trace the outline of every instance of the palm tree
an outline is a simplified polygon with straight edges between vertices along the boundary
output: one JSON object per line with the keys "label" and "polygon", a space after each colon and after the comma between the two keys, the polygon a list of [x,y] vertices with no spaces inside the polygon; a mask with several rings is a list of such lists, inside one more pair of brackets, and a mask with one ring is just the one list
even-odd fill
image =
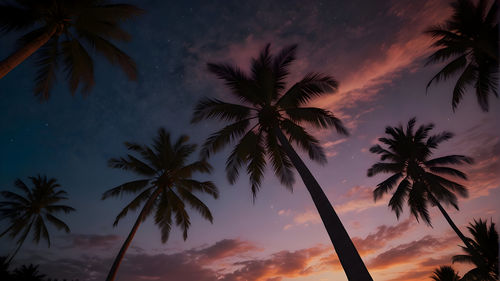
{"label": "palm tree", "polygon": [[436,281],[459,281],[460,277],[456,271],[450,266],[442,266],[437,269],[435,269],[431,278]]}
{"label": "palm tree", "polygon": [[58,67],[62,63],[68,79],[71,92],[75,93],[81,83],[83,92],[88,93],[94,84],[94,69],[91,55],[95,50],[109,60],[112,64],[120,66],[131,80],[135,80],[137,75],[136,65],[130,57],[108,40],[129,41],[131,36],[119,26],[120,22],[127,20],[141,13],[142,10],[132,5],[124,4],[108,4],[103,0],[76,0],[72,1],[58,0],[14,0],[0,5],[0,31],[24,30],[30,28],[29,32],[20,37],[17,50],[4,60],[0,62],[0,79],[31,55],[38,50],[38,58],[36,62],[38,69],[35,88],[35,95],[42,99],[49,99],[50,91],[55,82]]}
{"label": "palm tree", "polygon": [[310,125],[317,128],[328,128],[333,127],[342,135],[348,134],[341,121],[328,110],[303,106],[313,98],[331,94],[337,89],[338,83],[330,76],[317,73],[309,73],[285,92],[285,80],[288,76],[290,64],[295,60],[296,45],[286,47],[276,56],[270,55],[270,45],[268,44],[256,59],[252,60],[252,73],[248,75],[235,66],[209,63],[208,70],[224,81],[238,102],[233,103],[211,98],[204,98],[196,105],[192,122],[199,122],[205,119],[216,119],[231,123],[213,134],[206,140],[202,150],[202,157],[208,157],[231,143],[238,141],[226,162],[227,179],[233,185],[238,177],[240,168],[245,164],[249,177],[254,200],[260,187],[266,164],[266,157],[271,163],[274,172],[284,186],[291,189],[294,182],[293,166],[298,171],[316,206],[349,280],[372,280],[362,260],[328,199],[311,173],[291,145],[292,142],[301,149],[306,151],[311,159],[322,164],[326,162],[326,157],[317,139],[306,131],[303,125]]}
{"label": "palm tree", "polygon": [[6,201],[0,201],[0,219],[5,219],[10,221],[9,227],[0,234],[1,237],[6,234],[13,238],[19,236],[16,249],[11,255],[7,262],[8,264],[17,253],[31,231],[33,230],[33,241],[38,244],[42,238],[46,240],[49,248],[51,244],[49,233],[47,227],[47,222],[53,225],[59,230],[63,230],[67,233],[71,232],[69,226],[53,214],[62,212],[69,213],[76,210],[69,206],[60,204],[60,201],[67,200],[67,192],[63,190],[57,189],[60,187],[55,178],[48,179],[47,177],[38,175],[37,177],[29,177],[34,187],[30,188],[21,180],[17,179],[13,185],[23,192],[20,194],[9,191],[3,191],[0,193]]}
{"label": "palm tree", "polygon": [[495,228],[495,224],[492,221],[488,228],[487,222],[480,219],[475,221],[468,226],[468,230],[472,235],[473,239],[468,238],[475,251],[473,251],[465,246],[461,248],[467,253],[462,255],[457,255],[453,257],[453,262],[467,263],[476,266],[464,275],[462,280],[466,281],[473,280],[478,280],[491,281],[498,280],[499,276],[499,235]]}
{"label": "palm tree", "polygon": [[498,98],[497,88],[498,84],[499,52],[499,30],[497,12],[498,14],[498,0],[494,0],[490,6],[487,0],[458,0],[451,4],[454,13],[444,24],[431,27],[425,32],[437,40],[432,45],[438,48],[433,54],[428,57],[427,64],[439,63],[451,60],[448,64],[435,75],[427,84],[427,88],[434,82],[447,79],[460,73],[453,90],[452,103],[453,111],[457,107],[467,87],[474,86],[478,103],[483,111],[489,111],[489,96],[493,94]]}
{"label": "palm tree", "polygon": [[109,281],[114,280],[119,266],[140,224],[150,215],[154,213],[155,224],[160,228],[162,242],[164,243],[168,240],[174,217],[176,223],[183,231],[183,239],[187,240],[187,232],[190,225],[190,217],[186,209],[186,205],[190,206],[201,214],[203,218],[212,222],[213,218],[209,208],[197,197],[192,193],[196,191],[208,194],[214,198],[218,198],[218,189],[211,181],[200,182],[192,178],[193,173],[210,173],[212,168],[209,163],[204,160],[187,163],[188,158],[196,149],[196,145],[187,143],[189,138],[185,135],[180,136],[175,143],[172,144],[170,134],[162,127],[158,132],[152,147],[125,142],[127,149],[140,155],[143,160],[129,154],[125,157],[115,158],[109,160],[110,167],[131,171],[140,176],[140,179],[122,184],[105,192],[102,197],[103,200],[112,197],[116,197],[131,193],[138,194],[117,216],[113,225],[117,225],[120,219],[126,216],[129,211],[134,211],[142,205],[142,209],[128,236],[114,261],[106,280]]}
{"label": "palm tree", "polygon": [[29,266],[23,265],[19,268],[15,269],[13,275],[13,280],[32,281],[44,281],[46,276],[45,274],[41,274],[38,269],[39,266],[37,265],[30,264]]}
{"label": "palm tree", "polygon": [[377,185],[377,188],[373,191],[375,202],[385,194],[388,193],[397,185],[396,189],[391,198],[388,205],[395,213],[398,219],[402,211],[405,201],[407,201],[410,210],[417,220],[421,219],[430,226],[431,222],[428,210],[428,204],[437,206],[449,224],[469,249],[471,244],[454,223],[441,204],[441,202],[452,206],[458,210],[457,195],[467,198],[468,192],[465,186],[441,176],[442,175],[457,177],[466,181],[466,174],[458,170],[444,165],[472,164],[474,159],[461,155],[449,155],[431,159],[432,152],[439,144],[452,138],[454,134],[445,131],[435,135],[429,136],[429,132],[434,128],[433,124],[422,125],[414,132],[416,117],[408,121],[406,132],[401,124],[397,127],[386,127],[385,133],[390,136],[377,139],[388,147],[384,148],[378,144],[371,147],[370,152],[380,154],[381,161],[388,160],[388,162],[377,162],[367,172],[369,177],[382,173],[392,173],[393,175]]}

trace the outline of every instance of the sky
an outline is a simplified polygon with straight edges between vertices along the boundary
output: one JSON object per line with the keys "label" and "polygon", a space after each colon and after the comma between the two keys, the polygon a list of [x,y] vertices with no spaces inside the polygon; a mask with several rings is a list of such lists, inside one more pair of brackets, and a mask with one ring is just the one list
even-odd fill
{"label": "sky", "polygon": [[[349,137],[340,136],[331,130],[310,130],[319,138],[328,158],[328,163],[322,166],[308,160],[305,154],[300,154],[334,206],[374,280],[427,280],[437,266],[451,264],[451,256],[461,253],[459,240],[436,208],[431,208],[432,228],[415,220],[406,207],[399,221],[387,206],[389,195],[374,203],[372,190],[389,175],[367,178],[366,171],[378,158],[367,150],[383,135],[385,127],[405,123],[415,115],[418,124],[434,122],[436,133],[446,130],[456,134],[453,139],[441,145],[434,155],[462,154],[473,157],[476,163],[462,168],[468,175],[469,197],[459,200],[460,211],[446,208],[462,232],[475,217],[499,223],[500,173],[500,99],[490,99],[490,112],[482,113],[470,89],[454,113],[451,106],[452,80],[432,86],[426,94],[425,86],[442,65],[425,66],[425,59],[431,52],[431,38],[422,33],[427,26],[443,22],[451,13],[448,1],[422,0],[338,1],[218,1],[182,1],[122,0],[147,10],[145,14],[122,26],[134,36],[131,42],[118,45],[136,60],[139,72],[138,81],[127,81],[125,74],[98,56],[95,65],[96,83],[90,94],[72,96],[61,72],[49,101],[41,103],[33,96],[35,69],[32,57],[0,80],[0,190],[13,190],[14,179],[44,174],[55,178],[69,194],[68,204],[78,211],[61,217],[72,228],[69,235],[51,228],[52,246],[26,242],[16,258],[16,264],[39,264],[42,272],[56,279],[102,280],[139,213],[131,213],[114,228],[114,218],[132,197],[100,200],[102,192],[137,177],[129,172],[108,168],[106,160],[126,154],[125,141],[149,144],[159,128],[164,127],[174,135],[188,134],[192,142],[200,144],[223,124],[209,121],[190,125],[194,104],[204,96],[224,99],[229,94],[224,84],[206,71],[206,62],[221,62],[235,64],[248,71],[251,59],[269,42],[274,53],[291,44],[298,44],[297,59],[292,66],[288,86],[313,70],[331,75],[340,82],[338,93],[314,100],[311,104],[331,111],[345,123],[351,133]],[[253,204],[248,177],[243,176],[232,186],[225,179],[224,165],[229,149],[209,159],[215,170],[198,178],[214,181],[220,190],[220,199],[200,196],[213,212],[214,220],[212,225],[193,212],[188,240],[183,241],[181,231],[174,229],[167,243],[162,244],[159,230],[150,219],[140,226],[117,276],[118,280],[281,281],[347,280],[309,195],[298,177],[292,192],[281,186],[270,170],[266,172],[262,188]],[[15,39],[21,34],[13,32],[0,37],[0,58],[6,57],[14,48]],[[0,254],[5,255],[15,247],[12,239],[0,237]],[[468,268],[455,264],[462,275]]]}

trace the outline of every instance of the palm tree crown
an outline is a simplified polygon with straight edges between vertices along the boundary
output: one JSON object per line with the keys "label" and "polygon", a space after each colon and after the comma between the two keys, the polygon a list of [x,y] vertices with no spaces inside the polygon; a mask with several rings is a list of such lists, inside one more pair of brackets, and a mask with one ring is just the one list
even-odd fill
{"label": "palm tree crown", "polygon": [[189,157],[196,149],[196,145],[187,143],[189,138],[185,135],[181,136],[172,144],[170,135],[165,129],[161,128],[151,147],[127,142],[125,144],[129,151],[140,154],[140,159],[130,154],[125,157],[110,159],[108,164],[112,167],[131,171],[143,178],[122,184],[105,192],[101,198],[117,197],[127,194],[138,194],[117,216],[113,225],[117,225],[120,219],[126,216],[129,211],[133,211],[143,206],[141,211],[132,230],[115,260],[108,276],[107,280],[114,280],[119,265],[139,226],[149,215],[154,214],[155,224],[161,229],[161,239],[163,243],[167,242],[173,224],[178,225],[183,230],[183,238],[186,239],[191,222],[187,209],[187,204],[200,213],[202,217],[212,222],[213,217],[209,209],[193,192],[199,192],[206,193],[214,198],[218,198],[218,189],[211,181],[198,181],[192,178],[194,173],[209,173],[212,168],[209,163],[204,160],[187,163]]}
{"label": "palm tree crown", "polygon": [[430,277],[435,281],[459,281],[460,277],[456,271],[450,266],[442,266],[435,270],[434,269],[433,275]]}
{"label": "palm tree crown", "polygon": [[477,100],[483,111],[489,111],[489,96],[493,94],[497,97],[499,58],[499,31],[497,14],[498,10],[498,0],[494,0],[490,6],[487,0],[474,1],[470,0],[459,0],[452,3],[453,15],[442,25],[430,27],[426,32],[436,39],[432,46],[439,48],[428,59],[427,64],[438,63],[452,59],[449,63],[430,80],[427,87],[432,83],[447,79],[453,75],[460,74],[453,89],[452,106],[454,110],[461,100],[466,88],[472,85],[475,89]]}
{"label": "palm tree crown", "polygon": [[293,143],[308,153],[309,158],[320,163],[326,163],[326,157],[317,139],[305,130],[305,125],[317,128],[335,128],[340,134],[348,135],[347,131],[340,120],[327,110],[304,106],[313,98],[334,93],[339,85],[331,76],[315,73],[309,73],[285,92],[285,81],[289,74],[289,67],[295,59],[296,45],[286,47],[273,57],[270,52],[269,43],[256,59],[252,60],[251,73],[247,74],[233,65],[208,63],[208,70],[224,81],[231,90],[235,102],[228,102],[211,98],[205,98],[196,105],[192,122],[199,122],[205,119],[218,119],[229,124],[209,137],[204,144],[201,153],[204,158],[219,151],[230,143],[237,142],[226,162],[226,174],[230,183],[234,184],[244,164],[250,180],[252,194],[254,200],[260,187],[267,160],[271,162],[274,172],[284,186],[291,189],[294,182],[293,167],[297,170],[315,205],[337,253],[340,261],[349,280],[372,281],[371,277],[342,223],[317,181],[291,145]]}
{"label": "palm tree crown", "polygon": [[293,45],[285,48],[276,56],[271,55],[269,43],[260,54],[258,58],[252,60],[251,74],[246,74],[237,67],[225,64],[208,63],[208,70],[224,81],[237,101],[236,103],[227,102],[212,98],[205,98],[196,105],[192,122],[196,123],[206,119],[216,119],[230,123],[222,129],[212,134],[204,144],[201,153],[205,157],[217,152],[234,141],[238,141],[226,162],[227,177],[230,183],[234,184],[238,177],[240,168],[245,164],[250,178],[251,188],[254,198],[259,189],[266,164],[266,156],[271,163],[274,171],[284,186],[291,188],[294,182],[293,166],[289,158],[278,141],[275,129],[280,127],[288,136],[290,141],[306,151],[311,159],[320,163],[326,163],[326,157],[317,139],[306,131],[303,125],[310,125],[317,128],[327,128],[333,126],[339,133],[347,135],[347,131],[340,120],[327,110],[303,106],[313,98],[334,93],[338,86],[337,81],[329,76],[318,73],[309,73],[285,92],[285,80],[288,76],[290,64],[294,61],[297,46]]}
{"label": "palm tree crown", "polygon": [[92,55],[96,51],[109,60],[112,64],[120,66],[130,79],[136,79],[137,73],[135,62],[109,40],[129,41],[132,37],[118,25],[123,21],[142,13],[142,10],[132,5],[122,4],[110,4],[103,0],[76,0],[72,1],[58,0],[17,0],[0,4],[0,31],[32,29],[19,38],[19,49],[38,40],[43,40],[28,55],[40,48],[36,62],[38,69],[36,80],[35,94],[42,99],[48,99],[51,89],[55,82],[58,67],[62,64],[66,73],[71,92],[75,93],[81,83],[83,93],[88,93],[94,84],[94,71]]}
{"label": "palm tree crown", "polygon": [[[499,235],[495,228],[495,224],[492,221],[488,228],[487,222],[480,219],[476,220],[467,227],[473,238],[469,240],[475,250],[475,252],[466,247],[461,248],[467,253],[462,255],[457,255],[453,257],[453,262],[468,263],[474,265],[475,267],[465,274],[462,280],[466,281],[473,280],[480,280],[491,281],[498,280],[499,267]],[[474,254],[479,252],[479,255]]]}
{"label": "palm tree crown", "polygon": [[428,210],[428,202],[435,206],[440,202],[450,204],[458,210],[457,195],[467,198],[468,192],[464,186],[441,176],[442,175],[458,177],[464,180],[468,178],[462,171],[442,165],[449,165],[470,164],[474,161],[469,157],[458,155],[449,155],[431,159],[432,152],[439,144],[452,138],[453,134],[445,131],[435,135],[429,136],[429,132],[434,128],[433,124],[422,125],[415,131],[416,118],[411,118],[408,123],[406,130],[401,126],[395,127],[386,127],[385,133],[390,136],[377,139],[388,147],[384,148],[378,144],[371,147],[370,152],[379,154],[382,161],[386,160],[389,162],[379,162],[373,165],[368,171],[368,177],[381,173],[392,173],[393,175],[377,185],[373,193],[375,201],[379,199],[385,194],[389,193],[397,184],[397,187],[390,200],[389,205],[399,219],[405,201],[407,201],[411,212],[417,220],[421,218],[429,225],[431,222]]}
{"label": "palm tree crown", "polygon": [[0,237],[8,233],[12,237],[20,236],[17,241],[18,247],[16,251],[12,254],[9,260],[10,261],[17,252],[31,231],[33,230],[33,241],[37,243],[42,239],[46,240],[49,247],[51,245],[49,233],[46,223],[47,221],[58,229],[66,232],[70,232],[69,227],[61,220],[53,215],[60,212],[69,213],[76,209],[65,205],[61,205],[60,201],[67,200],[67,193],[63,190],[58,189],[60,186],[54,178],[49,179],[45,176],[29,177],[34,187],[30,188],[18,178],[15,182],[15,186],[23,192],[20,194],[9,191],[2,191],[1,194],[6,201],[0,201],[0,219],[6,219],[11,223],[6,230],[0,234]]}

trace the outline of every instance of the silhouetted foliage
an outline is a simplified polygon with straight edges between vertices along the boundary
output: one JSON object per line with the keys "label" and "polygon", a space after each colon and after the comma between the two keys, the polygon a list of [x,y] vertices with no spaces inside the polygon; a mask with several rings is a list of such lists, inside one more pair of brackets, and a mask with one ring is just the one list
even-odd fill
{"label": "silhouetted foliage", "polygon": [[66,73],[71,92],[75,93],[81,84],[83,93],[88,93],[94,84],[94,69],[92,55],[96,52],[104,56],[109,62],[122,68],[130,80],[135,80],[137,76],[136,64],[131,58],[110,41],[129,41],[132,37],[118,25],[122,22],[142,13],[142,10],[132,5],[124,4],[111,4],[103,0],[75,0],[71,1],[59,0],[16,0],[0,3],[0,31],[8,32],[14,30],[21,30],[30,29],[30,31],[19,38],[18,49],[39,38],[45,34],[52,35],[48,41],[37,51],[38,56],[36,63],[38,70],[36,79],[35,94],[42,99],[48,99],[52,88],[56,80],[57,69],[62,65]]}
{"label": "silhouetted foliage", "polygon": [[13,275],[13,281],[45,281],[45,279],[46,275],[40,273],[38,269],[38,265],[36,265],[30,264],[29,266],[23,265],[20,267],[14,270]]}
{"label": "silhouetted foliage", "polygon": [[460,74],[453,89],[452,106],[455,110],[467,88],[471,86],[475,89],[478,102],[483,111],[488,111],[490,95],[498,96],[499,47],[498,6],[498,0],[489,1],[485,0],[457,0],[451,4],[454,13],[444,24],[431,27],[425,32],[436,39],[432,46],[439,48],[427,59],[427,64],[439,63],[452,60],[428,82],[427,88],[434,82],[448,79],[454,75]]}
{"label": "silhouetted foliage", "polygon": [[305,107],[314,98],[332,94],[338,89],[338,83],[333,77],[319,73],[309,73],[287,90],[285,82],[289,75],[291,63],[296,59],[296,45],[285,47],[276,55],[271,55],[269,43],[260,53],[258,57],[251,60],[251,73],[245,73],[236,66],[220,63],[207,63],[208,70],[224,82],[229,89],[235,102],[221,100],[207,97],[199,101],[195,107],[192,124],[208,119],[215,119],[228,124],[220,130],[210,135],[204,144],[201,153],[202,157],[208,157],[229,145],[236,143],[226,162],[226,172],[228,180],[231,184],[235,183],[244,165],[250,181],[252,195],[254,200],[260,188],[267,162],[271,162],[274,173],[285,187],[291,190],[294,182],[293,166],[297,169],[316,206],[329,234],[346,274],[350,280],[372,280],[351,240],[325,194],[310,172],[290,144],[294,144],[307,153],[310,159],[321,164],[327,163],[326,157],[318,140],[306,130],[306,126],[322,129],[333,128],[342,135],[348,135],[347,130],[339,119],[330,111],[314,107]]}
{"label": "silhouetted foliage", "polygon": [[[455,255],[452,262],[466,263],[476,266],[465,274],[462,279],[464,281],[480,280],[485,281],[491,281],[498,280],[499,267],[499,235],[495,228],[495,224],[492,221],[488,227],[487,221],[479,219],[469,224],[468,229],[472,236],[472,239],[468,238],[475,251],[471,251],[468,247],[462,247],[463,251],[467,254]],[[480,253],[478,255],[474,253]]]}
{"label": "silhouetted foliage", "polygon": [[408,203],[411,212],[417,220],[423,219],[429,226],[431,222],[428,210],[428,204],[436,205],[440,201],[458,208],[457,194],[462,197],[467,197],[468,192],[465,186],[441,176],[449,176],[467,179],[466,174],[456,169],[443,165],[454,165],[469,164],[473,162],[472,158],[461,155],[449,155],[431,159],[432,154],[439,144],[452,138],[453,134],[445,131],[435,135],[429,136],[430,131],[434,128],[433,124],[422,125],[415,131],[416,118],[411,118],[408,123],[405,131],[402,125],[395,127],[386,127],[385,133],[389,136],[378,139],[386,148],[378,144],[371,147],[370,152],[380,155],[380,160],[385,162],[377,162],[369,168],[367,175],[371,177],[380,173],[389,173],[394,174],[377,185],[373,193],[375,201],[379,199],[385,194],[390,192],[397,186],[389,202],[389,206],[395,213],[398,218],[402,212],[404,203]]}
{"label": "silhouetted foliage", "polygon": [[438,281],[459,281],[460,277],[456,271],[450,266],[442,266],[435,270],[434,271],[432,276],[430,276],[433,280]]}
{"label": "silhouetted foliage", "polygon": [[59,189],[60,186],[54,178],[49,179],[45,176],[38,175],[37,177],[29,177],[32,183],[33,187],[29,188],[22,180],[18,179],[14,183],[16,188],[23,192],[19,194],[9,191],[2,191],[0,194],[6,201],[0,202],[0,219],[8,220],[10,224],[7,229],[0,234],[0,237],[8,233],[11,238],[18,237],[17,243],[18,247],[10,257],[8,263],[13,258],[31,231],[34,243],[39,243],[41,239],[46,240],[50,248],[50,238],[46,223],[50,223],[59,230],[63,230],[68,233],[70,230],[66,223],[53,215],[61,212],[68,213],[76,210],[69,206],[61,205],[60,201],[67,200],[67,192]]}
{"label": "silhouetted foliage", "polygon": [[144,221],[147,217],[154,214],[155,224],[161,229],[161,238],[163,243],[167,242],[172,226],[175,224],[183,230],[183,238],[187,239],[188,229],[191,224],[189,215],[187,211],[187,206],[191,207],[199,213],[206,219],[212,222],[213,218],[209,209],[193,192],[198,192],[207,194],[214,198],[218,198],[218,188],[210,181],[199,181],[192,178],[194,173],[211,173],[212,167],[207,161],[203,160],[187,163],[189,157],[196,149],[197,145],[187,143],[189,138],[185,135],[180,136],[173,144],[170,135],[165,129],[161,128],[151,147],[132,143],[125,142],[127,149],[139,155],[139,158],[130,154],[125,157],[115,158],[109,160],[110,167],[131,171],[142,178],[122,184],[105,192],[101,198],[117,197],[127,194],[138,194],[117,216],[113,225],[117,225],[120,219],[126,216],[129,211],[134,211],[142,206],[142,209],[132,230],[115,260],[108,276],[107,280],[113,280],[119,265],[140,223]]}

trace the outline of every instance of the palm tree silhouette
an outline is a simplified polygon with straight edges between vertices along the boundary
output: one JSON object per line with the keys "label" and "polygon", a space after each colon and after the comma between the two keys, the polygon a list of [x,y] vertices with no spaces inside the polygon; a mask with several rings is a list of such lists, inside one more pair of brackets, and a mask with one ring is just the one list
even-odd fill
{"label": "palm tree silhouette", "polygon": [[463,277],[462,281],[477,280],[491,281],[498,280],[499,267],[499,235],[495,228],[495,224],[492,221],[488,228],[487,222],[480,219],[475,221],[468,226],[468,230],[472,235],[473,239],[468,238],[475,251],[473,251],[466,247],[461,247],[467,254],[457,255],[453,256],[453,262],[466,263],[474,265],[475,267],[466,273]]}
{"label": "palm tree silhouette", "polygon": [[0,62],[0,79],[19,64],[38,50],[38,58],[36,62],[38,68],[34,93],[41,99],[49,99],[50,91],[55,82],[58,67],[62,63],[67,76],[71,92],[75,93],[81,83],[83,93],[88,93],[94,84],[94,69],[91,55],[95,50],[115,65],[119,65],[127,75],[129,79],[135,80],[137,75],[136,65],[130,57],[108,40],[129,41],[131,36],[119,26],[120,23],[142,13],[142,10],[132,5],[124,4],[109,4],[101,0],[76,0],[72,1],[56,0],[17,0],[10,3],[0,4],[0,31],[6,32],[14,30],[32,29],[20,38],[17,50],[4,60]]}
{"label": "palm tree silhouette", "polygon": [[441,175],[457,177],[466,180],[466,174],[458,170],[444,165],[472,164],[474,159],[461,155],[449,155],[431,159],[432,152],[439,144],[452,138],[453,134],[445,131],[435,135],[429,136],[429,132],[434,128],[433,124],[422,125],[414,132],[416,117],[408,121],[406,132],[402,125],[395,127],[386,127],[385,133],[390,136],[377,139],[388,147],[384,148],[378,144],[371,147],[370,152],[380,154],[381,161],[389,161],[376,163],[367,171],[369,177],[382,173],[392,173],[393,175],[377,185],[373,193],[375,201],[381,198],[384,194],[389,193],[397,184],[397,187],[388,204],[399,219],[405,200],[417,221],[421,218],[426,224],[431,225],[431,221],[428,210],[428,204],[436,206],[456,233],[468,248],[472,248],[469,241],[457,227],[441,204],[441,202],[454,207],[458,210],[457,196],[468,197],[468,191],[463,185],[443,177]]}
{"label": "palm tree silhouette", "polygon": [[23,265],[19,268],[15,269],[13,273],[13,280],[32,281],[44,281],[46,276],[45,274],[41,274],[38,269],[39,266],[37,265],[30,264],[29,266]]}
{"label": "palm tree silhouette", "polygon": [[453,89],[452,103],[453,111],[457,107],[467,87],[471,86],[475,87],[478,103],[483,111],[489,111],[489,96],[493,94],[498,97],[497,87],[498,83],[499,55],[499,34],[498,19],[498,0],[494,0],[490,6],[486,0],[473,1],[469,0],[459,0],[452,3],[453,15],[444,24],[431,27],[425,32],[437,40],[432,44],[439,49],[428,57],[427,64],[439,63],[451,60],[448,64],[435,75],[427,84],[427,88],[434,82],[447,79],[454,75],[461,73]]}
{"label": "palm tree silhouette", "polygon": [[239,169],[245,164],[249,176],[254,200],[259,189],[268,158],[276,175],[284,186],[291,189],[294,182],[293,166],[298,171],[315,204],[349,280],[372,280],[365,266],[339,218],[318,183],[291,145],[290,141],[306,151],[311,159],[320,163],[326,163],[326,158],[318,140],[306,131],[303,125],[308,125],[318,128],[328,128],[333,127],[342,135],[348,134],[341,121],[330,112],[323,109],[303,106],[313,98],[333,93],[337,88],[338,83],[332,77],[317,73],[309,73],[285,92],[285,80],[288,76],[290,64],[295,60],[296,45],[286,47],[276,56],[271,55],[269,43],[256,59],[252,59],[252,72],[249,76],[235,66],[209,63],[208,70],[224,81],[239,103],[232,103],[210,98],[204,98],[196,105],[192,122],[196,123],[206,119],[216,119],[231,123],[209,137],[203,146],[202,156],[207,157],[219,151],[228,144],[238,141],[226,162],[227,177],[230,183],[234,184],[239,174]]}
{"label": "palm tree silhouette", "polygon": [[0,219],[4,219],[9,220],[10,224],[7,229],[0,234],[0,238],[6,234],[13,238],[19,236],[16,250],[12,253],[7,261],[8,264],[17,253],[31,231],[33,230],[33,241],[39,243],[41,239],[46,240],[49,248],[51,244],[49,233],[47,227],[47,222],[53,225],[59,230],[63,230],[69,234],[70,228],[61,220],[53,215],[60,212],[69,213],[76,210],[69,206],[60,204],[60,201],[67,200],[67,192],[63,190],[57,189],[60,187],[55,178],[48,179],[47,177],[38,175],[37,177],[29,177],[34,187],[30,188],[18,178],[14,183],[17,188],[22,191],[22,194],[15,193],[10,191],[3,191],[0,193],[5,200],[0,202]]}
{"label": "palm tree silhouette", "polygon": [[432,276],[430,276],[433,280],[438,281],[459,281],[460,277],[456,271],[450,266],[442,266],[437,269],[435,269]]}
{"label": "palm tree silhouette", "polygon": [[212,182],[208,181],[201,182],[191,178],[194,173],[210,173],[212,168],[209,163],[204,160],[186,163],[187,159],[196,149],[196,145],[187,143],[189,138],[185,135],[180,136],[175,143],[172,143],[170,135],[165,129],[161,128],[151,147],[127,142],[125,144],[128,150],[139,154],[143,160],[129,154],[125,157],[115,158],[109,160],[110,167],[131,171],[143,178],[122,184],[105,192],[102,197],[103,200],[112,197],[116,197],[131,193],[138,194],[116,217],[113,226],[117,225],[120,219],[126,216],[129,211],[134,211],[142,205],[142,209],[132,229],[117,255],[106,279],[107,281],[114,280],[119,266],[140,224],[150,215],[154,214],[155,224],[161,229],[161,238],[163,243],[167,242],[173,222],[183,229],[183,239],[187,240],[187,232],[190,225],[190,217],[186,209],[186,204],[200,213],[202,217],[212,222],[213,218],[209,208],[197,197],[192,193],[197,191],[208,194],[214,198],[218,198],[218,189]]}

